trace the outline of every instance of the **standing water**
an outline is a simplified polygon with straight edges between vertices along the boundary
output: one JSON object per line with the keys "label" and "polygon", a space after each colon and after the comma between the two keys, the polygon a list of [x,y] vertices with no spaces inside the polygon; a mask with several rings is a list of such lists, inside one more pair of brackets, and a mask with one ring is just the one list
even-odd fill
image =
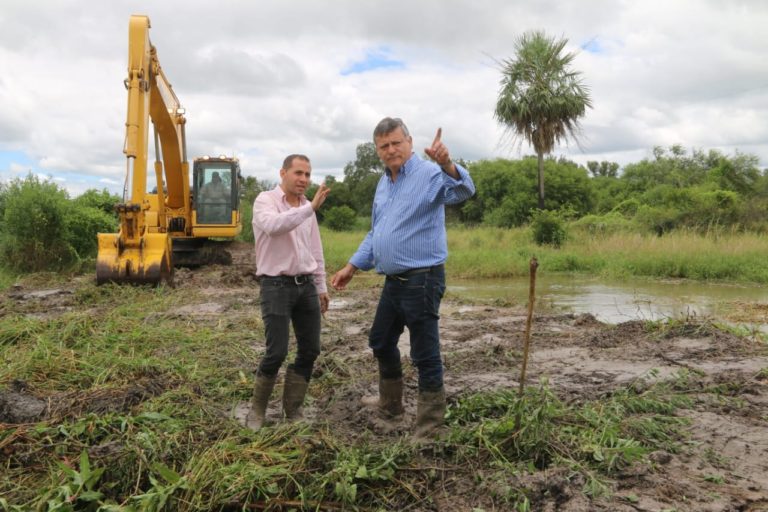
{"label": "standing water", "polygon": [[[768,302],[768,287],[753,285],[714,284],[697,282],[657,281],[634,278],[615,280],[593,277],[563,275],[549,276],[538,275],[536,283],[536,302],[578,313],[590,313],[601,321],[614,324],[631,320],[661,320],[673,318],[702,317],[718,319],[723,314],[725,304],[736,302],[751,303]],[[529,277],[496,279],[454,280],[448,281],[448,290],[452,293],[470,298],[510,300],[520,304],[527,304],[529,289]]]}

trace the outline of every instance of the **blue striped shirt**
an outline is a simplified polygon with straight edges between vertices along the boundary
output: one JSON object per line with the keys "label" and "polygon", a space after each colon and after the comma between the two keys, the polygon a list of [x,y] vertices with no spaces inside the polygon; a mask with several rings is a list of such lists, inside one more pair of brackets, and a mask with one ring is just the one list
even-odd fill
{"label": "blue striped shirt", "polygon": [[414,153],[399,171],[396,181],[392,183],[391,174],[388,169],[378,183],[372,209],[372,227],[349,262],[360,270],[369,270],[374,267],[378,273],[395,274],[416,268],[427,267],[444,263],[448,255],[444,205],[462,202],[474,194],[475,188],[469,173],[463,167],[456,165],[461,179],[455,180],[447,174],[435,163],[424,160]]}

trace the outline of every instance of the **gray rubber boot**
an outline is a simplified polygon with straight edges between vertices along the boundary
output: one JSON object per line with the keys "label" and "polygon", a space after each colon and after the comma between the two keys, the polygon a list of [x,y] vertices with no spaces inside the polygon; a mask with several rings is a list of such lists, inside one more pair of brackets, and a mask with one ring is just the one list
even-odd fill
{"label": "gray rubber boot", "polygon": [[296,373],[294,369],[290,367],[286,370],[283,394],[283,409],[286,421],[297,421],[303,418],[302,408],[309,382],[302,376]]}
{"label": "gray rubber boot", "polygon": [[413,435],[415,439],[425,441],[441,435],[445,432],[444,422],[446,407],[446,401],[444,388],[440,388],[439,390],[430,392],[419,390],[417,410],[417,415]]}
{"label": "gray rubber boot", "polygon": [[258,430],[263,426],[265,419],[267,405],[276,380],[276,376],[270,377],[262,375],[257,375],[255,381],[251,404],[251,408],[246,418],[246,426],[254,430]]}
{"label": "gray rubber boot", "polygon": [[403,400],[403,391],[404,385],[402,377],[393,379],[379,379],[379,397],[363,397],[362,401],[364,405],[376,407],[381,417],[388,420],[397,419],[404,413]]}

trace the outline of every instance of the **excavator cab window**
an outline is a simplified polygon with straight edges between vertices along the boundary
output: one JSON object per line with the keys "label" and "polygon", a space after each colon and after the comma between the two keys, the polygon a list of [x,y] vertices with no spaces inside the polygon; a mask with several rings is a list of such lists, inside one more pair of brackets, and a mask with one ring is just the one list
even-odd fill
{"label": "excavator cab window", "polygon": [[238,208],[238,177],[237,167],[229,162],[196,162],[194,172],[194,190],[198,224],[232,224],[232,212]]}

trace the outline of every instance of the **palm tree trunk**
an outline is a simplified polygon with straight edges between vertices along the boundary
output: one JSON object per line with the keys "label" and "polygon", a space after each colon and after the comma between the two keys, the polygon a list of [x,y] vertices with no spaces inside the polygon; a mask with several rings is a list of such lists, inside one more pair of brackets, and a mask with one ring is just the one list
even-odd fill
{"label": "palm tree trunk", "polygon": [[544,159],[543,152],[538,152],[538,209],[543,210],[544,208]]}

